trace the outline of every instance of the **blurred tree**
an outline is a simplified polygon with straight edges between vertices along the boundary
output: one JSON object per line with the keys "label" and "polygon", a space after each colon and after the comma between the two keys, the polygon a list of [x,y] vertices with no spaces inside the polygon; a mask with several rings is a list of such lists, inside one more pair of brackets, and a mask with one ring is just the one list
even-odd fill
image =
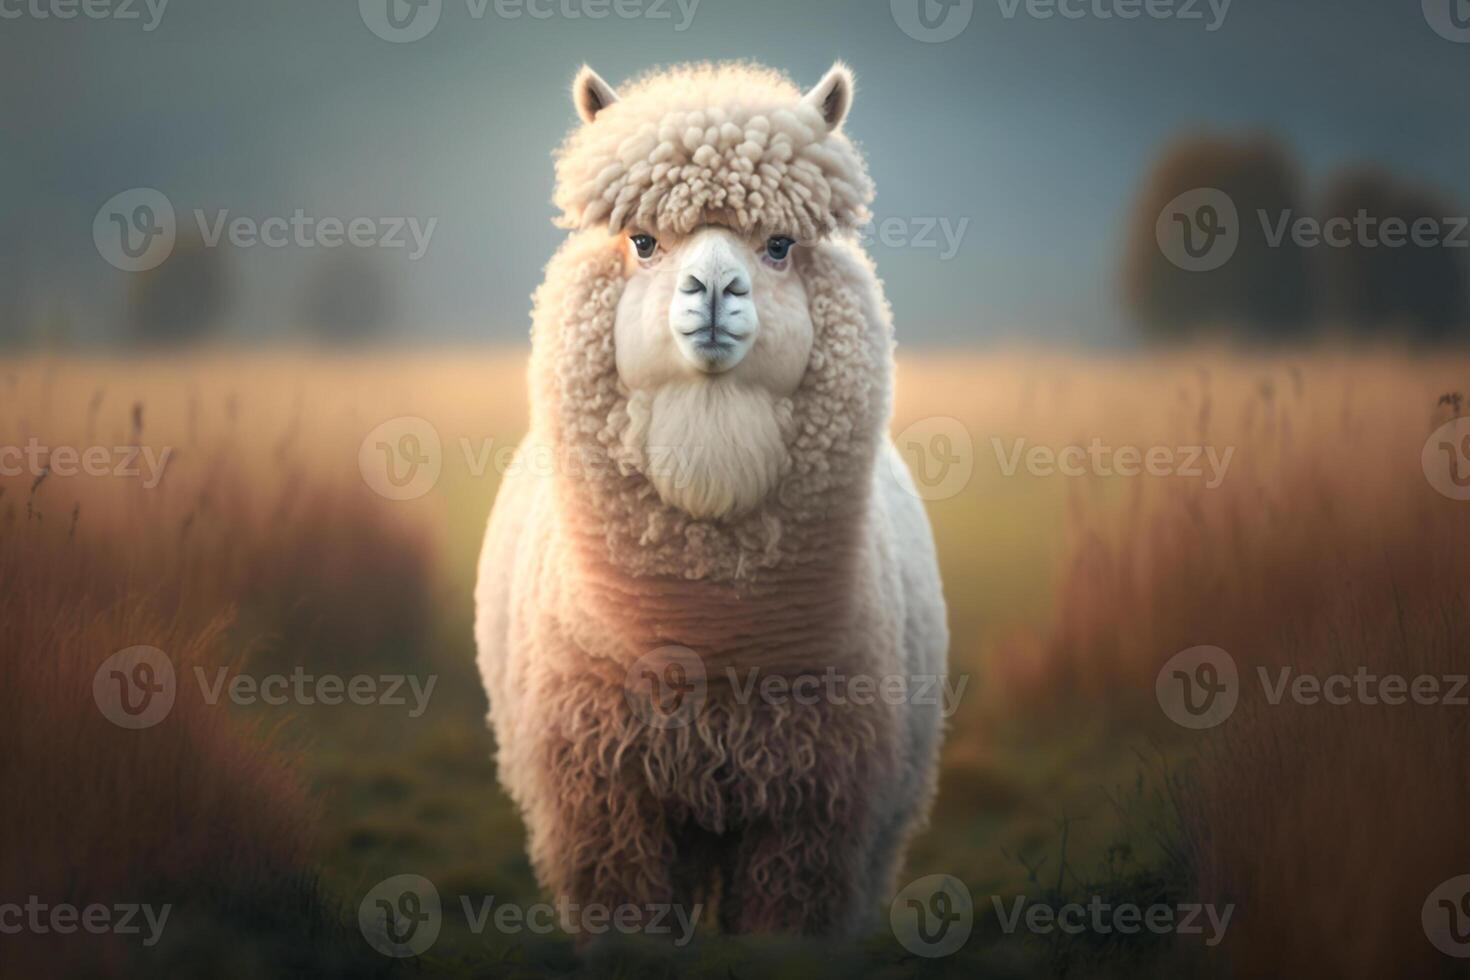
{"label": "blurred tree", "polygon": [[[1122,274],[1124,301],[1146,330],[1155,337],[1185,337],[1215,329],[1232,330],[1261,340],[1300,337],[1310,326],[1313,305],[1307,255],[1286,235],[1273,244],[1272,237],[1282,216],[1301,217],[1300,182],[1296,168],[1281,145],[1264,136],[1239,141],[1205,134],[1187,137],[1168,147],[1144,185],[1129,222]],[[1224,194],[1235,212],[1231,229],[1229,212],[1202,216],[1218,221],[1222,249],[1233,241],[1233,251],[1216,266],[1204,269],[1182,268],[1160,237],[1172,230],[1171,219],[1185,224],[1194,214],[1168,215],[1164,212],[1178,197],[1209,188]]]}
{"label": "blurred tree", "polygon": [[227,298],[227,277],[220,249],[206,247],[198,237],[180,237],[168,258],[155,268],[137,274],[132,278],[128,296],[128,321],[133,336],[143,344],[168,344],[187,343],[207,335],[216,327]]}
{"label": "blurred tree", "polygon": [[1462,333],[1470,320],[1470,285],[1467,281],[1467,242],[1470,233],[1452,217],[1466,212],[1437,199],[1432,192],[1396,182],[1391,176],[1371,169],[1340,173],[1329,185],[1321,210],[1324,229],[1336,219],[1338,244],[1327,243],[1322,249],[1321,274],[1324,318],[1358,332],[1400,330],[1419,340],[1441,341]]}
{"label": "blurred tree", "polygon": [[303,315],[307,329],[319,337],[336,342],[362,340],[380,335],[391,321],[393,312],[389,284],[377,259],[356,248],[343,247],[327,253],[318,261],[305,289]]}

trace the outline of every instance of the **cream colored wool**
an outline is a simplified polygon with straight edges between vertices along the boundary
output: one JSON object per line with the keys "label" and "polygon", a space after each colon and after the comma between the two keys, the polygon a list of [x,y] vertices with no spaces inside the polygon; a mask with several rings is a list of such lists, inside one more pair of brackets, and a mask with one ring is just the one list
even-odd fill
{"label": "cream colored wool", "polygon": [[[830,668],[845,678],[942,677],[949,637],[928,521],[887,435],[891,398],[892,320],[872,265],[850,234],[866,217],[873,190],[860,156],[839,127],[851,98],[851,77],[839,65],[807,97],[774,71],[746,65],[687,66],[649,76],[618,94],[585,69],[573,91],[586,122],[567,139],[558,156],[556,200],[573,232],[551,261],[535,300],[530,386],[533,424],[518,458],[550,459],[554,466],[512,466],[494,507],[481,556],[476,633],[502,782],[525,815],[532,863],[544,888],[581,906],[715,902],[724,929],[847,936],[873,926],[890,896],[905,844],[927,815],[934,790],[941,721],[938,704],[856,704],[851,697],[799,704],[743,699],[729,677],[821,675]],[[626,234],[686,235],[720,224],[757,243],[780,233],[800,240],[791,260],[808,299],[812,344],[793,392],[770,396],[765,436],[729,428],[745,418],[744,374],[697,376],[683,384],[733,387],[677,394],[710,414],[691,416],[710,455],[686,460],[717,517],[693,517],[691,498],[658,472],[648,433],[659,431],[660,393],[631,389],[619,372],[615,330],[629,269]],[[672,646],[697,656],[708,685],[689,725],[648,725],[628,695],[629,668]],[[756,490],[721,495],[721,478]],[[750,356],[759,371],[764,334]]]}

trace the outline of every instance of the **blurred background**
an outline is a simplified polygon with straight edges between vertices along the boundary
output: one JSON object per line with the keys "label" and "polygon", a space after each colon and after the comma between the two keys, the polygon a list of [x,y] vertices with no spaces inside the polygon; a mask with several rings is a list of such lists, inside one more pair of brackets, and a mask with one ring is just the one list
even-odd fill
{"label": "blurred background", "polygon": [[[1469,234],[1470,132],[1460,123],[1470,50],[1467,0],[1144,0],[252,0],[0,0],[0,609],[1,927],[7,902],[154,902],[174,909],[162,939],[0,930],[0,976],[963,976],[1461,976],[1470,906],[1470,732],[1461,703],[1271,700],[1257,675],[1464,676],[1470,567]],[[971,897],[964,944],[948,956],[886,933],[842,949],[792,940],[704,938],[680,952],[634,944],[589,959],[563,937],[473,928],[459,901],[539,902],[518,812],[498,787],[471,635],[476,552],[502,474],[524,432],[530,295],[563,234],[551,225],[552,153],[575,122],[568,84],[584,62],[615,84],[674,61],[743,58],[785,70],[804,89],[842,58],[859,78],[847,130],[864,148],[879,193],[864,241],[884,280],[900,343],[893,432],[934,522],[949,609],[955,683],[934,819],[913,844],[900,884],[950,880]],[[1222,942],[1197,935],[1008,929],[999,910],[1017,898],[1056,906],[1093,897],[1145,907],[1195,902],[1233,911]],[[433,683],[424,706],[204,698],[217,679],[298,675]],[[362,925],[382,887],[404,874],[433,882],[444,904],[442,935],[411,958],[383,957]],[[102,693],[139,647],[176,678],[176,700],[146,724],[120,723]],[[1169,692],[1179,659],[1204,657],[1233,685],[1232,710],[1193,725]],[[1118,464],[1162,451],[1163,469]]]}
{"label": "blurred background", "polygon": [[[555,243],[548,155],[574,121],[566,87],[583,61],[616,83],[671,61],[752,58],[785,70],[805,88],[839,57],[856,68],[860,92],[847,129],[865,148],[879,192],[871,238],[906,343],[950,346],[1019,341],[1135,345],[1167,287],[1125,260],[1135,225],[1152,229],[1159,205],[1190,187],[1217,186],[1236,196],[1247,240],[1262,238],[1255,208],[1323,218],[1388,201],[1396,213],[1464,214],[1470,134],[1457,123],[1467,50],[1415,3],[1307,0],[1289,5],[1178,0],[1156,18],[1089,2],[924,0],[928,29],[913,2],[645,0],[618,11],[561,0],[392,0],[417,22],[391,42],[371,30],[374,3],[153,1],[101,19],[38,17],[16,0],[0,34],[0,80],[14,96],[0,105],[0,123],[11,136],[0,168],[0,323],[5,343],[127,344],[216,334],[246,343],[305,335],[357,340],[522,342],[530,291]],[[1283,261],[1240,275],[1238,307],[1206,312],[1317,318],[1354,314],[1371,301],[1344,285],[1369,258],[1318,247],[1307,262]],[[145,283],[99,259],[92,221],[107,200],[131,188],[156,188],[176,211],[178,255]],[[200,223],[293,216],[310,220],[395,219],[435,222],[423,249],[405,231],[401,247],[200,244]],[[1464,316],[1464,248],[1451,270],[1394,269],[1442,295],[1406,303],[1413,319]]]}

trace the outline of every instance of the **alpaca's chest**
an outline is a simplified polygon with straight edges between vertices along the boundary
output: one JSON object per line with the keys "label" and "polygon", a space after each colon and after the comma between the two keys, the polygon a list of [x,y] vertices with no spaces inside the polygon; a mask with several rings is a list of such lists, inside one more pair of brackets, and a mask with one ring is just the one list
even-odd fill
{"label": "alpaca's chest", "polygon": [[778,819],[851,793],[854,787],[868,785],[886,765],[894,739],[895,712],[880,698],[852,697],[822,672],[794,676],[734,669],[706,679],[705,687],[686,681],[681,692],[665,686],[666,703],[655,705],[637,692],[626,700],[632,719],[642,726],[628,755],[635,762],[624,775],[646,786],[651,798],[708,830],[717,832],[764,819]]}
{"label": "alpaca's chest", "polygon": [[638,795],[671,816],[716,832],[763,819],[773,819],[833,802],[856,787],[871,786],[895,764],[898,719],[897,701],[878,684],[825,671],[777,675],[754,669],[700,673],[689,660],[676,658],[636,666],[621,678],[599,672],[564,682],[542,706],[555,734],[550,763],[561,770],[559,776]]}

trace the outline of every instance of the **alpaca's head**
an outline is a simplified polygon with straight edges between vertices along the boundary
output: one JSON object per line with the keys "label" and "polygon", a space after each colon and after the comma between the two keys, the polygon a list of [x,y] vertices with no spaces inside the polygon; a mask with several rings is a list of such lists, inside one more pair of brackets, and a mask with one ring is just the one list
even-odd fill
{"label": "alpaca's head", "polygon": [[862,226],[873,191],[861,157],[841,129],[854,95],[851,73],[839,63],[806,94],[776,72],[747,65],[692,65],[648,76],[619,93],[588,67],[580,70],[572,94],[582,122],[558,153],[556,200],[565,226],[577,228],[615,252],[622,279],[612,331],[617,374],[628,396],[630,450],[665,449],[681,464],[674,473],[648,473],[663,499],[697,517],[724,517],[750,510],[774,487],[785,466],[791,404],[820,340],[812,312],[813,251],[828,239]]}
{"label": "alpaca's head", "polygon": [[837,65],[805,95],[777,74],[745,65],[684,67],[637,82],[622,97],[594,71],[584,66],[573,83],[573,99],[584,124],[568,141],[559,159],[557,199],[567,224],[583,227],[604,224],[622,254],[627,286],[617,314],[618,365],[626,383],[636,389],[696,375],[727,374],[789,393],[799,379],[812,345],[812,326],[802,282],[801,251],[826,236],[861,223],[871,191],[860,157],[839,130],[852,101],[853,80],[845,66]]}

